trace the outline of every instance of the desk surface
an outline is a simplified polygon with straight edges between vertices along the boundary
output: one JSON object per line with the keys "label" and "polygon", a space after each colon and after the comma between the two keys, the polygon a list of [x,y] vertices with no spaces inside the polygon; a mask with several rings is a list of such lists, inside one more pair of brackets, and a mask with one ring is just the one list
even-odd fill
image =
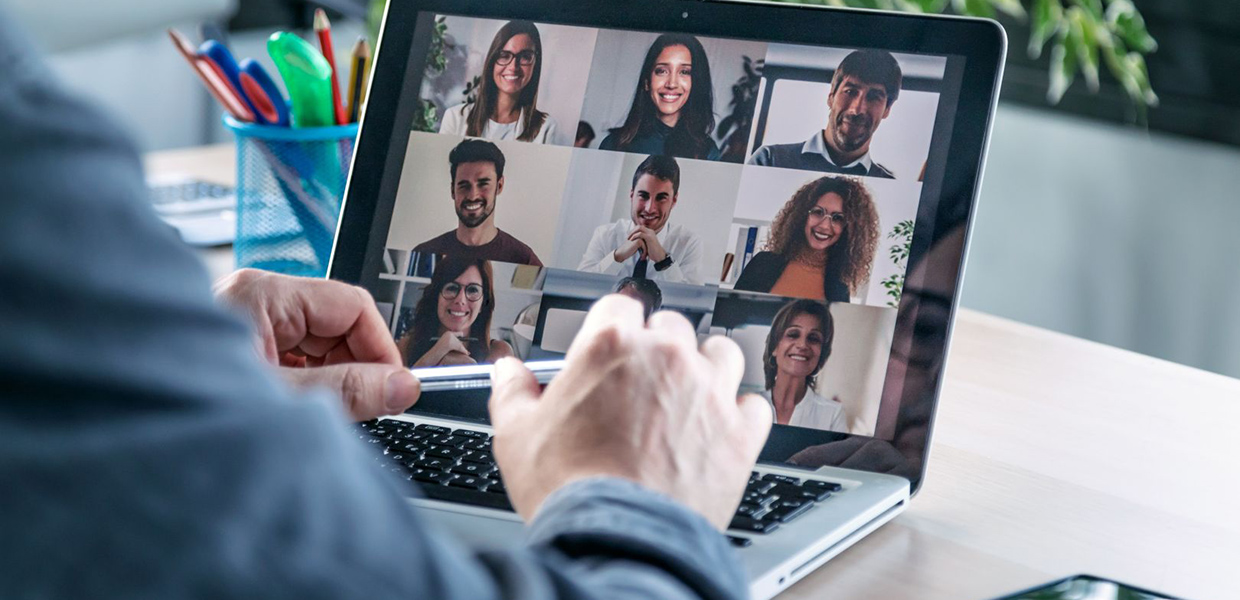
{"label": "desk surface", "polygon": [[[1240,381],[965,310],[958,317],[925,485],[905,513],[790,589],[781,599],[905,598],[958,600],[989,598],[1062,576],[1085,571],[1196,600],[1240,597],[1240,583],[1232,571],[1240,557],[1240,511],[1235,510],[1240,484]],[[233,183],[233,148],[224,145],[151,154],[146,165],[153,171],[179,171],[222,183]],[[213,276],[223,275],[233,266],[230,248],[203,252]]]}

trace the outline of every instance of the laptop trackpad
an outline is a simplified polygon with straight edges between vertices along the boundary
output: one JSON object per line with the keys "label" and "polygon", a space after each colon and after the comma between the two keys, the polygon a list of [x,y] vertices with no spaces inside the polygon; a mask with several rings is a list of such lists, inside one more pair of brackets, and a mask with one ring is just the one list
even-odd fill
{"label": "laptop trackpad", "polygon": [[431,504],[413,500],[417,510],[426,521],[448,529],[467,547],[483,549],[503,549],[522,545],[525,540],[524,525],[515,514],[502,513],[465,506],[458,507],[439,503]]}

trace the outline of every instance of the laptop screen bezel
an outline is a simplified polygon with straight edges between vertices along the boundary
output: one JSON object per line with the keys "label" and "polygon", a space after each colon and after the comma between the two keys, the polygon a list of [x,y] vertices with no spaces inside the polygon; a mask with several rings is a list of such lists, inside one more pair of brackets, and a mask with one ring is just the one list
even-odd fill
{"label": "laptop screen bezel", "polygon": [[[376,272],[382,253],[370,253],[371,239],[387,239],[387,220],[375,221],[382,202],[394,203],[404,155],[391,150],[407,145],[411,120],[422,77],[408,75],[425,65],[425,49],[413,47],[418,27],[431,27],[431,19],[418,19],[420,13],[442,13],[501,19],[522,19],[605,28],[664,31],[781,43],[860,48],[871,47],[897,52],[959,56],[965,59],[945,165],[934,208],[935,215],[946,212],[945,204],[955,203],[956,220],[945,224],[938,220],[925,229],[919,212],[918,233],[909,265],[915,264],[931,245],[957,227],[971,227],[1007,40],[1000,26],[989,20],[765,3],[686,0],[632,0],[624,2],[578,2],[574,0],[414,0],[388,3],[368,93],[327,277],[360,285],[368,272]],[[486,423],[486,389],[426,393],[412,411]],[[761,459],[778,462],[793,448],[832,438],[828,433],[776,426]],[[930,395],[930,417],[917,471],[908,475],[914,494],[922,481],[943,374],[941,368],[926,394]],[[949,256],[932,272],[951,272],[953,280],[940,282],[939,288],[951,290],[949,324],[957,311],[965,248],[956,256]],[[940,337],[905,340],[945,361],[951,328]],[[822,30],[831,30],[830,39],[823,39]],[[848,434],[834,434],[836,440]]]}

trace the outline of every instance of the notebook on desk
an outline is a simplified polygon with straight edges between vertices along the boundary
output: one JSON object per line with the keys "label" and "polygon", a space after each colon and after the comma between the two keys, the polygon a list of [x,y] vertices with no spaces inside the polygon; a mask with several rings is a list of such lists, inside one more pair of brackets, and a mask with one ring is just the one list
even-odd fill
{"label": "notebook on desk", "polygon": [[[899,513],[921,485],[975,199],[1007,41],[993,21],[756,3],[641,0],[624,2],[414,0],[388,4],[329,276],[366,287],[384,307],[404,358],[428,390],[412,412],[367,424],[358,435],[383,450],[385,467],[419,485],[425,497],[411,501],[469,541],[486,546],[521,543],[521,528],[492,460],[486,411],[491,361],[510,354],[522,358],[544,382],[554,378],[583,314],[597,297],[614,292],[632,295],[648,308],[684,313],[702,337],[726,334],[739,344],[747,360],[741,390],[763,393],[775,409],[776,423],[729,531],[749,572],[754,597],[771,597]],[[392,257],[429,268],[404,269]]]}

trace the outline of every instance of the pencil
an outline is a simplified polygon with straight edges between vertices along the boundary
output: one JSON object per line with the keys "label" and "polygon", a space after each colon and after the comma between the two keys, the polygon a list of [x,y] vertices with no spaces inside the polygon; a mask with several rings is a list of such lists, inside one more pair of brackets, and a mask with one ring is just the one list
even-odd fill
{"label": "pencil", "polygon": [[315,10],[314,23],[314,29],[319,40],[322,52],[331,67],[331,87],[333,103],[333,108],[336,124],[341,125],[347,124],[347,115],[344,108],[341,97],[331,37],[331,26],[326,13],[321,7]]}
{"label": "pencil", "polygon": [[368,43],[364,37],[360,37],[354,45],[351,56],[352,66],[350,77],[349,92],[348,123],[356,122],[360,116],[361,106],[364,102],[365,96],[370,55],[370,51]]}

